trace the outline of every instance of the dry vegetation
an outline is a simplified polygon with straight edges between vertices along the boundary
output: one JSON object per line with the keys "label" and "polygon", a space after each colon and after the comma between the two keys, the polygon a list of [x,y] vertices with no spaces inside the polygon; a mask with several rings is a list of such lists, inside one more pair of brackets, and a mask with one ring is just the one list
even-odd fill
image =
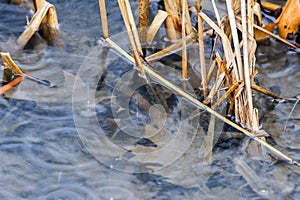
{"label": "dry vegetation", "polygon": [[[281,97],[260,87],[254,83],[254,77],[258,72],[255,68],[255,56],[256,46],[255,33],[276,37],[296,49],[298,47],[271,33],[268,27],[263,28],[260,22],[256,23],[254,15],[261,19],[257,9],[258,3],[254,0],[226,0],[227,15],[221,19],[215,0],[211,1],[216,19],[214,22],[202,9],[201,0],[196,0],[194,4],[189,4],[187,0],[164,0],[165,10],[159,10],[151,23],[148,21],[150,0],[140,0],[139,17],[139,23],[135,23],[129,0],[117,0],[123,17],[131,47],[132,55],[128,54],[109,38],[109,24],[106,11],[105,0],[99,0],[101,19],[104,39],[113,48],[137,66],[142,77],[152,76],[198,107],[210,113],[243,133],[257,142],[256,154],[264,154],[266,148],[283,159],[300,166],[298,162],[274,148],[266,142],[265,138],[268,134],[259,128],[258,110],[253,105],[253,89],[277,99]],[[187,46],[192,43],[197,43],[199,47],[199,59],[201,75],[201,82],[199,82],[200,96],[204,99],[202,102],[168,81],[152,70],[150,65],[148,64],[176,50],[181,50],[182,60],[182,82],[188,81],[188,65]],[[22,49],[32,36],[39,28],[43,27],[45,37],[49,44],[62,46],[58,29],[58,22],[55,9],[53,5],[44,0],[33,0],[35,14],[24,32],[16,42]],[[166,34],[173,43],[164,49],[146,57],[143,53],[142,44],[150,45],[158,31],[163,25],[167,29]],[[221,42],[223,48],[212,51],[210,63],[204,56],[205,42],[205,35],[214,35],[216,41]],[[1,55],[5,66],[14,69],[15,74],[23,74],[13,62],[9,55],[2,53]],[[229,104],[226,116],[230,116],[233,121],[215,111],[224,100]],[[196,12],[198,21],[197,29],[191,25],[190,11]],[[1,89],[1,94],[18,83],[23,79],[19,78]],[[210,28],[204,29],[204,22],[208,24]],[[211,138],[213,138],[214,130],[210,130]],[[279,33],[285,36],[286,34],[283,30]],[[278,26],[281,27],[281,21],[277,21]],[[287,5],[285,9],[287,11],[291,6]],[[221,95],[220,91],[225,89],[225,92]],[[212,146],[206,147],[212,149]]]}

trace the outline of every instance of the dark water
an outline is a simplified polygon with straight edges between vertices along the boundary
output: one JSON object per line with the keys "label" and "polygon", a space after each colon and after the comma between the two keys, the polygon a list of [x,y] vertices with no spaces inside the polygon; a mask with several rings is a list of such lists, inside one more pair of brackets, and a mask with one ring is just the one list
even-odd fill
{"label": "dark water", "polygon": [[[27,73],[56,84],[58,88],[49,88],[27,80],[7,96],[0,97],[0,154],[1,158],[0,171],[0,199],[184,199],[300,199],[300,187],[299,182],[300,170],[283,162],[273,163],[274,159],[267,155],[266,158],[253,158],[247,151],[249,140],[238,134],[234,136],[223,135],[214,141],[215,145],[210,162],[203,151],[207,137],[208,122],[211,116],[201,112],[199,118],[191,118],[199,121],[199,126],[182,126],[180,119],[190,119],[194,110],[167,88],[152,84],[151,90],[145,86],[135,88],[131,98],[124,97],[128,102],[129,115],[123,116],[121,92],[127,89],[128,82],[139,78],[132,66],[112,52],[108,51],[98,45],[101,33],[98,2],[74,0],[66,1],[48,1],[56,6],[65,49],[59,49],[48,46],[43,42],[32,46],[36,49],[17,50],[14,42],[24,29],[26,22],[26,15],[32,15],[28,8],[9,5],[0,0],[0,51],[9,51],[17,64]],[[268,141],[294,158],[300,160],[300,148],[299,141],[300,127],[299,104],[295,106],[295,98],[300,92],[300,59],[297,53],[273,39],[268,43],[259,45],[257,52],[257,68],[260,73],[256,76],[258,84],[291,100],[277,101],[255,92],[255,101],[258,108],[262,126],[271,136]],[[109,20],[111,24],[109,30],[113,39],[121,44],[125,49],[129,48],[120,12],[116,1],[106,1]],[[113,148],[97,143],[100,136],[90,133],[99,133],[100,127],[110,143],[121,147],[120,153]],[[175,65],[164,75],[182,86],[178,78]],[[154,127],[167,133],[160,135],[151,135],[151,140],[144,139],[146,133],[151,133]],[[157,101],[152,89],[159,93],[166,104]],[[138,1],[131,1],[136,17]],[[216,130],[222,130],[224,124],[216,121]],[[151,12],[155,13],[157,6],[154,0],[151,6]],[[189,137],[180,137],[179,130],[186,131]],[[177,148],[167,146],[171,141],[175,141]],[[163,150],[151,157],[153,149]],[[162,70],[163,65],[156,65],[156,70]],[[148,130],[144,127],[154,120]],[[160,107],[152,106],[158,104],[168,105]],[[103,65],[107,67],[106,71],[101,71]],[[153,116],[161,116],[156,122]],[[162,119],[166,125],[161,128]],[[179,152],[175,156],[169,152]],[[182,112],[182,105],[187,105]],[[185,142],[193,139],[191,144]],[[178,58],[172,57],[173,62]],[[167,111],[168,117],[163,116]],[[36,36],[34,41],[39,41]]]}

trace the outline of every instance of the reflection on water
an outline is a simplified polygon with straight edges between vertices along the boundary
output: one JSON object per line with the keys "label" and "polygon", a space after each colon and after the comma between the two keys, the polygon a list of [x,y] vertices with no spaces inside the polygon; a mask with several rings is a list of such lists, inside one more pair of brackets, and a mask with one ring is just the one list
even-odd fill
{"label": "reflection on water", "polygon": [[[74,76],[91,49],[96,46],[101,34],[98,5],[97,1],[84,1],[76,0],[68,1],[48,0],[56,6],[66,49],[58,50],[53,47],[41,46],[37,49],[21,51],[15,48],[15,40],[22,32],[26,23],[26,15],[32,15],[28,8],[5,4],[4,0],[0,4],[0,51],[9,51],[18,64],[28,73],[59,85],[57,91],[32,83],[27,82],[30,86],[22,86],[28,95],[19,94],[19,99],[0,97],[0,199],[142,199],[219,199],[220,197],[228,199],[300,199],[299,170],[284,163],[273,164],[270,158],[264,161],[250,159],[243,147],[249,139],[241,137],[223,137],[217,142],[213,152],[212,165],[208,165],[205,157],[199,152],[203,145],[203,137],[206,133],[209,116],[201,114],[200,127],[194,141],[190,147],[180,158],[170,165],[153,173],[125,173],[110,168],[102,164],[86,150],[78,135],[74,122],[72,108],[72,88],[63,88],[64,83],[74,83]],[[272,39],[269,45],[259,45],[257,53],[257,67],[260,73],[257,77],[258,84],[287,98],[299,95],[300,83],[300,56]],[[273,136],[268,141],[294,158],[300,159],[300,149],[299,140],[300,128],[299,103],[294,109],[293,113],[287,118],[296,101],[276,101],[255,92],[255,102],[259,109],[262,127]],[[125,30],[115,1],[107,1],[109,19],[116,25],[110,26],[110,33],[115,34]],[[109,107],[105,104],[98,104],[96,108],[98,120],[105,115],[109,116]],[[121,76],[122,72],[117,70],[113,72],[108,71],[107,77]],[[108,128],[113,126],[110,121],[103,121],[102,126]],[[104,83],[109,86],[113,85],[112,79],[105,79]],[[158,8],[153,0],[150,8],[153,12]],[[131,1],[137,17],[136,1]],[[130,113],[138,119],[135,114],[136,110],[132,109]],[[114,63],[122,67],[122,61]],[[57,92],[59,97],[55,98]]]}

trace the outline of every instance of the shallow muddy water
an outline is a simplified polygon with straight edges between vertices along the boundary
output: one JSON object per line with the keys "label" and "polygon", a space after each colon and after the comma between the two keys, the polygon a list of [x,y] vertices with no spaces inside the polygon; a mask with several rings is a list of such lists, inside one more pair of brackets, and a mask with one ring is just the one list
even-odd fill
{"label": "shallow muddy water", "polygon": [[[199,111],[167,87],[159,85],[155,79],[150,79],[151,84],[147,85],[142,81],[130,85],[132,80],[141,80],[133,66],[113,52],[98,44],[101,37],[101,31],[98,2],[94,0],[72,0],[68,1],[48,0],[56,6],[65,49],[48,46],[36,36],[31,49],[21,50],[16,49],[15,40],[22,32],[26,24],[26,15],[33,15],[26,6],[7,5],[4,0],[0,0],[0,51],[10,52],[13,59],[26,73],[55,84],[57,88],[49,88],[26,79],[15,89],[0,98],[0,199],[195,199],[300,199],[300,169],[285,162],[275,162],[275,159],[267,154],[264,158],[257,158],[248,153],[249,139],[236,132],[219,134],[225,124],[216,120],[216,135],[213,152],[204,152],[210,115]],[[258,45],[256,66],[259,72],[256,78],[258,84],[289,100],[276,101],[269,97],[255,92],[255,105],[258,109],[262,128],[270,134],[267,141],[293,158],[300,160],[300,105],[296,103],[295,97],[300,94],[300,55],[272,38],[270,42]],[[109,31],[113,39],[129,52],[127,36],[116,1],[106,1],[109,23]],[[172,56],[157,64],[151,63],[152,67],[178,86],[182,86],[178,73],[178,56]],[[150,51],[164,47],[169,42],[162,36]],[[190,84],[184,86],[192,95],[197,76],[190,77]],[[158,8],[156,1],[151,1],[150,12],[155,13]],[[138,1],[131,1],[136,18]],[[191,71],[196,61],[190,61]]]}

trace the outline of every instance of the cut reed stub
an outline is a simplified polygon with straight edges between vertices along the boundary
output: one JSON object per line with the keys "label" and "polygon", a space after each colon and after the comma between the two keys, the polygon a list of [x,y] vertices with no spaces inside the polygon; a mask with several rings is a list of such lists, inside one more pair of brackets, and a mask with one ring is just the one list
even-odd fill
{"label": "cut reed stub", "polygon": [[51,6],[48,11],[46,23],[43,23],[43,26],[44,38],[47,40],[48,44],[53,45],[59,47],[63,47],[62,37],[60,32],[59,29],[58,18],[57,20],[56,10],[54,6]]}
{"label": "cut reed stub", "polygon": [[54,5],[51,4],[45,1],[34,1],[34,7],[36,11],[33,17],[25,30],[19,37],[17,41],[17,43],[22,49],[26,45],[36,31],[38,31],[40,27],[42,27],[44,35],[44,37],[50,45],[52,44],[58,47],[63,47],[63,44],[60,32],[59,31],[59,25],[58,23],[56,11]]}
{"label": "cut reed stub", "polygon": [[100,12],[102,27],[103,37],[105,39],[109,37],[108,27],[107,16],[105,1],[106,0],[99,0],[99,4]]}

